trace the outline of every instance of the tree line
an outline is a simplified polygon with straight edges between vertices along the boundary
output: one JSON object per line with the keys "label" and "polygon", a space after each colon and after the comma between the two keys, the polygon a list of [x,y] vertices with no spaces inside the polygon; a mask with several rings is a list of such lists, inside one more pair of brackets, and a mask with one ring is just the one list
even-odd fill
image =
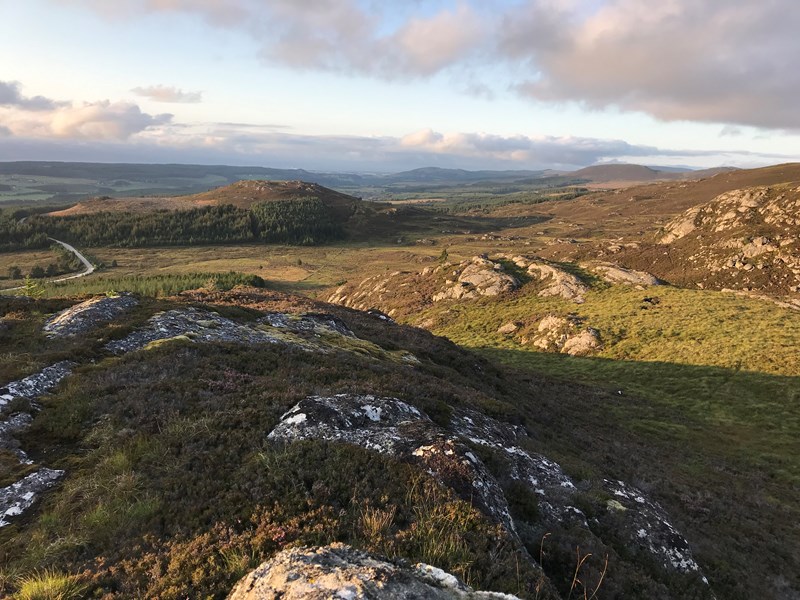
{"label": "tree line", "polygon": [[342,224],[318,197],[303,197],[255,204],[248,210],[229,205],[202,207],[184,211],[159,211],[147,213],[123,212],[106,212],[68,216],[33,215],[20,222],[11,211],[0,211],[0,251],[8,251],[47,248],[50,244],[49,237],[88,247],[134,247],[255,242],[315,245],[343,238],[344,232]]}

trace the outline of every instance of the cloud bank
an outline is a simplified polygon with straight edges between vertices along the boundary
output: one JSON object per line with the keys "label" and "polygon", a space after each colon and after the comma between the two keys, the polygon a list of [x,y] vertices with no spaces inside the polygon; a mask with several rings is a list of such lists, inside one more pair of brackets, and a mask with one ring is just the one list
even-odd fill
{"label": "cloud bank", "polygon": [[[337,71],[385,79],[429,77],[454,67],[474,76],[499,64],[510,72],[508,87],[537,102],[574,102],[590,108],[612,108],[646,113],[660,119],[732,124],[780,130],[800,130],[800,111],[795,109],[800,91],[800,71],[795,64],[800,52],[800,3],[795,0],[665,0],[656,3],[639,0],[492,0],[423,0],[407,3],[344,0],[136,0],[50,0],[62,4],[87,7],[111,19],[155,13],[201,18],[213,27],[237,30],[257,42],[262,60],[294,68]],[[474,82],[465,82],[464,88],[473,88]]]}
{"label": "cloud bank", "polygon": [[800,53],[800,3],[791,0],[666,0],[656,3],[633,0],[606,0],[596,12],[588,11],[585,2],[530,2],[505,17],[499,49],[501,55],[526,62],[533,75],[515,86],[519,93],[544,102],[576,101],[594,109],[615,106],[624,110],[639,111],[667,121],[676,120],[728,123],[778,129],[800,129],[800,116],[796,99],[800,93],[800,71],[796,67],[796,58]]}
{"label": "cloud bank", "polygon": [[209,124],[194,126],[166,123],[132,135],[126,142],[111,136],[86,143],[85,137],[30,138],[17,136],[0,137],[0,160],[71,160],[156,163],[161,162],[250,165],[333,171],[396,171],[428,166],[473,169],[573,169],[601,162],[638,162],[648,164],[730,164],[741,166],[755,166],[775,162],[785,157],[767,157],[747,152],[722,152],[667,149],[630,144],[622,140],[542,136],[500,136],[481,133],[446,133],[429,130],[421,130],[402,137],[328,136],[301,135],[234,124]]}
{"label": "cloud bank", "polygon": [[148,129],[169,123],[173,117],[169,114],[152,115],[144,112],[134,103],[101,101],[89,103],[75,104],[68,102],[59,102],[40,96],[30,98],[22,95],[18,82],[0,82],[0,120],[3,124],[2,133],[7,137],[11,136],[27,138],[59,138],[75,140],[125,140]]}

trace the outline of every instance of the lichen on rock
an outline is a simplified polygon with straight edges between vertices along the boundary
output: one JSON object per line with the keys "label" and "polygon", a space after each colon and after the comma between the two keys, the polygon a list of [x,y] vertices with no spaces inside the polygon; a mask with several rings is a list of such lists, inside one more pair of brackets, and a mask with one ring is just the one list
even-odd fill
{"label": "lichen on rock", "polygon": [[435,600],[515,600],[516,596],[492,592],[475,592],[454,576],[435,567],[421,563],[412,567],[399,565],[340,543],[335,543],[327,546],[314,548],[297,548],[285,550],[262,564],[239,582],[228,596],[228,600],[372,600],[409,600],[415,598],[429,598]]}
{"label": "lichen on rock", "polygon": [[90,299],[63,310],[47,320],[43,327],[44,333],[50,337],[69,337],[79,335],[106,323],[111,322],[138,305],[138,300],[130,294],[124,293],[116,296],[103,296]]}
{"label": "lichen on rock", "polygon": [[[592,521],[578,508],[580,488],[555,462],[525,448],[531,443],[523,428],[498,421],[476,411],[464,408],[454,410],[448,426],[437,425],[424,412],[399,399],[353,394],[341,394],[334,396],[311,396],[301,401],[283,415],[279,423],[268,436],[269,440],[286,442],[313,439],[352,444],[417,465],[515,536],[517,530],[503,488],[472,448],[489,448],[504,465],[503,470],[509,478],[524,486],[539,498],[537,529],[542,532],[575,530],[602,543],[616,543],[644,554],[667,574],[700,575],[699,567],[692,557],[688,543],[672,525],[663,509],[637,489],[617,481],[582,482],[583,490],[595,489],[599,497],[610,497],[625,510],[612,510],[601,501],[594,501]],[[613,530],[613,540],[607,541],[600,532]]]}
{"label": "lichen on rock", "polygon": [[9,518],[19,515],[32,506],[39,494],[54,486],[60,478],[64,475],[64,471],[44,468],[29,475],[17,482],[0,490],[0,527],[10,524]]}

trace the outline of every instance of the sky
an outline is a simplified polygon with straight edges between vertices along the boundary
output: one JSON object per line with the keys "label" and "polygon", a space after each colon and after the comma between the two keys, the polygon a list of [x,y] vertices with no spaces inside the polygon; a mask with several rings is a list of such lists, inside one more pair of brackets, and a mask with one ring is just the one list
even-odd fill
{"label": "sky", "polygon": [[653,165],[752,167],[800,160],[800,2],[794,0],[341,0],[0,0],[0,160],[44,160],[247,165],[327,171],[388,172],[428,166],[474,169],[572,169],[599,163],[626,162]]}

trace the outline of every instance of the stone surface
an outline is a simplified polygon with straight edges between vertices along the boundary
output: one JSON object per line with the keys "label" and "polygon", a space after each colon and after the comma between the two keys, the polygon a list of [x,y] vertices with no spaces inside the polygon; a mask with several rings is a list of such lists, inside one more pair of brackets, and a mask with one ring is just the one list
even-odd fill
{"label": "stone surface", "polygon": [[532,279],[539,282],[541,288],[538,292],[539,297],[560,297],[578,303],[583,303],[585,295],[589,288],[578,277],[543,259],[536,257],[517,255],[501,255],[501,257],[510,260],[518,267],[525,270]]}
{"label": "stone surface", "polygon": [[601,346],[599,335],[596,330],[589,328],[573,336],[567,338],[561,350],[562,353],[572,356],[586,356],[596,351]]}
{"label": "stone surface", "polygon": [[643,287],[647,287],[659,285],[660,281],[654,276],[643,271],[639,271],[628,269],[612,263],[604,263],[593,266],[592,269],[602,277],[606,281],[613,284],[619,284]]}
{"label": "stone surface", "polygon": [[106,345],[106,349],[116,354],[121,354],[142,349],[154,342],[171,339],[180,338],[196,342],[227,342],[251,344],[270,343],[279,343],[281,338],[247,325],[242,325],[211,311],[193,308],[181,308],[155,314],[149,320],[146,326],[135,331],[123,339],[110,342]]}
{"label": "stone surface", "polygon": [[544,351],[557,352],[574,356],[585,356],[593,353],[601,349],[602,345],[599,332],[591,327],[585,327],[583,319],[575,315],[569,315],[565,317],[550,314],[544,317],[539,323],[534,334],[529,337],[522,338],[522,343],[529,343]]}
{"label": "stone surface", "polygon": [[482,446],[492,450],[505,465],[503,471],[538,497],[539,519],[536,525],[541,531],[580,530],[587,536],[606,542],[599,531],[612,531],[615,541],[646,556],[667,574],[684,574],[703,585],[702,574],[689,549],[688,543],[672,525],[663,509],[637,489],[619,481],[605,480],[581,484],[585,489],[595,489],[594,497],[612,497],[615,504],[592,500],[594,517],[591,523],[577,506],[579,486],[552,460],[526,449],[529,439],[523,428],[498,421],[475,411],[460,409],[455,410],[447,427],[437,425],[424,413],[405,401],[368,395],[342,394],[328,397],[314,396],[304,399],[283,415],[279,423],[268,436],[269,440],[289,442],[297,440],[318,439],[355,445],[418,465],[465,500],[469,501],[514,536],[517,528],[511,516],[503,489],[471,447]]}
{"label": "stone surface", "polygon": [[668,252],[651,256],[672,271],[671,277],[678,281],[690,274],[701,287],[717,289],[726,288],[760,292],[780,301],[800,300],[797,295],[800,283],[800,189],[794,184],[783,184],[769,187],[757,187],[730,191],[718,196],[708,203],[690,209],[667,224],[658,242],[672,246]]}
{"label": "stone surface", "polygon": [[12,382],[3,387],[0,387],[0,410],[11,401],[16,398],[34,399],[46,393],[56,386],[63,379],[70,374],[75,364],[67,361],[62,361],[44,369],[38,373],[27,377],[21,380]]}
{"label": "stone surface", "polygon": [[40,494],[54,486],[63,475],[63,471],[43,468],[36,472],[7,487],[0,489],[0,528],[11,523],[8,519],[19,515],[32,506]]}
{"label": "stone surface", "polygon": [[455,271],[457,279],[442,290],[432,296],[432,300],[436,302],[447,300],[474,299],[483,296],[495,296],[515,290],[520,286],[517,279],[504,272],[502,265],[483,256],[476,256],[469,261],[460,265]]}
{"label": "stone surface", "polygon": [[228,598],[234,600],[405,600],[429,598],[435,600],[459,600],[479,599],[515,600],[515,596],[490,592],[475,592],[452,575],[434,567],[420,563],[412,567],[401,566],[342,544],[335,543],[328,546],[313,548],[297,548],[283,551],[251,572],[235,586]]}
{"label": "stone surface", "polygon": [[315,396],[304,399],[283,415],[280,422],[267,437],[272,440],[284,440],[319,439],[352,444],[417,464],[451,487],[464,499],[474,499],[481,510],[508,528],[513,529],[510,513],[501,489],[484,465],[462,442],[438,426],[419,410],[401,400],[367,395],[340,394],[328,397]]}
{"label": "stone surface", "polygon": [[505,324],[498,328],[497,333],[505,335],[510,335],[516,332],[520,328],[520,324],[514,322],[510,322]]}
{"label": "stone surface", "polygon": [[84,333],[101,325],[115,320],[139,304],[137,299],[129,294],[121,294],[117,296],[104,296],[91,299],[77,304],[58,313],[49,319],[43,327],[43,331],[50,337],[69,337]]}

